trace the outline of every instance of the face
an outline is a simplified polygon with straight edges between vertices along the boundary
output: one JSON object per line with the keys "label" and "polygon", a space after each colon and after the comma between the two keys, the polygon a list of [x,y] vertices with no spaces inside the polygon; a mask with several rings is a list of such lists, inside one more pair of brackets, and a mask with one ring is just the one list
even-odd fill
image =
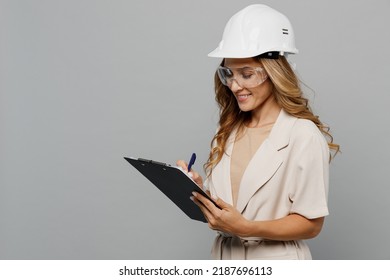
{"label": "face", "polygon": [[255,68],[262,67],[261,63],[257,61],[252,58],[226,58],[225,60],[224,67],[232,69],[234,76],[237,76],[237,79],[232,79],[228,86],[233,93],[238,103],[240,110],[245,112],[261,110],[265,106],[270,103],[275,102],[272,95],[272,85],[268,77],[263,83],[247,89],[245,86],[245,79],[249,79],[249,76],[247,76],[243,73],[239,71],[234,71],[234,69],[245,69],[245,67]]}

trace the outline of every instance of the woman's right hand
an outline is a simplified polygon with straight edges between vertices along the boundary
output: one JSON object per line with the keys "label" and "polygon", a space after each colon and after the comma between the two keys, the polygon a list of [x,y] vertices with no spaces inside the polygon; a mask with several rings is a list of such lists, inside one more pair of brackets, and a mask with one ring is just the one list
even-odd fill
{"label": "woman's right hand", "polygon": [[185,172],[188,172],[188,174],[195,182],[201,189],[204,189],[203,184],[203,180],[201,176],[195,171],[191,168],[192,169],[188,171],[188,164],[183,160],[178,160],[176,163],[177,166],[182,168]]}

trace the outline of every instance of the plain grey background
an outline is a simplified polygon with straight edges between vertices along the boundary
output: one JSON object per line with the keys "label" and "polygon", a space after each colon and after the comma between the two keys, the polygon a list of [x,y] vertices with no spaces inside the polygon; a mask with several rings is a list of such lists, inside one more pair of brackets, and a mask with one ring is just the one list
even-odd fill
{"label": "plain grey background", "polygon": [[208,154],[210,141],[216,128],[218,113],[213,94],[213,73],[220,60],[206,57],[220,41],[225,24],[234,13],[251,3],[264,3],[286,14],[293,24],[300,54],[291,58],[302,81],[312,89],[305,88],[314,110],[330,126],[336,142],[340,144],[342,151],[331,164],[330,214],[319,237],[309,241],[314,259],[390,259],[390,237],[389,138],[389,51],[390,1],[384,0],[312,1],[308,0],[286,1],[167,0],[163,1],[93,0],[34,1],[0,0],[0,259],[209,259],[214,234],[205,224],[190,220],[124,160],[124,156],[146,157],[174,164],[177,159],[189,159],[192,152],[197,152],[199,158],[194,167],[200,171]]}

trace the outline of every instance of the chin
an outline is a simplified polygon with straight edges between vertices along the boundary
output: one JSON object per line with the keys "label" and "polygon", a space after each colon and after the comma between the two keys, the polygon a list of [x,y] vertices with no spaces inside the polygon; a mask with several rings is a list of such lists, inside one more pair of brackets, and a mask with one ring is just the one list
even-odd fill
{"label": "chin", "polygon": [[240,106],[239,104],[239,109],[243,112],[249,112],[253,110],[253,106]]}

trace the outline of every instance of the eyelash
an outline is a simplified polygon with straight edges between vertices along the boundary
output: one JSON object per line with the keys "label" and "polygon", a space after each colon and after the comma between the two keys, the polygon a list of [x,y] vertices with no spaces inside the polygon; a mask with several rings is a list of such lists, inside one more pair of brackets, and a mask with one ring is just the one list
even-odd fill
{"label": "eyelash", "polygon": [[254,73],[250,73],[250,74],[245,75],[247,74],[241,74],[243,78],[247,79],[251,77],[253,74]]}

